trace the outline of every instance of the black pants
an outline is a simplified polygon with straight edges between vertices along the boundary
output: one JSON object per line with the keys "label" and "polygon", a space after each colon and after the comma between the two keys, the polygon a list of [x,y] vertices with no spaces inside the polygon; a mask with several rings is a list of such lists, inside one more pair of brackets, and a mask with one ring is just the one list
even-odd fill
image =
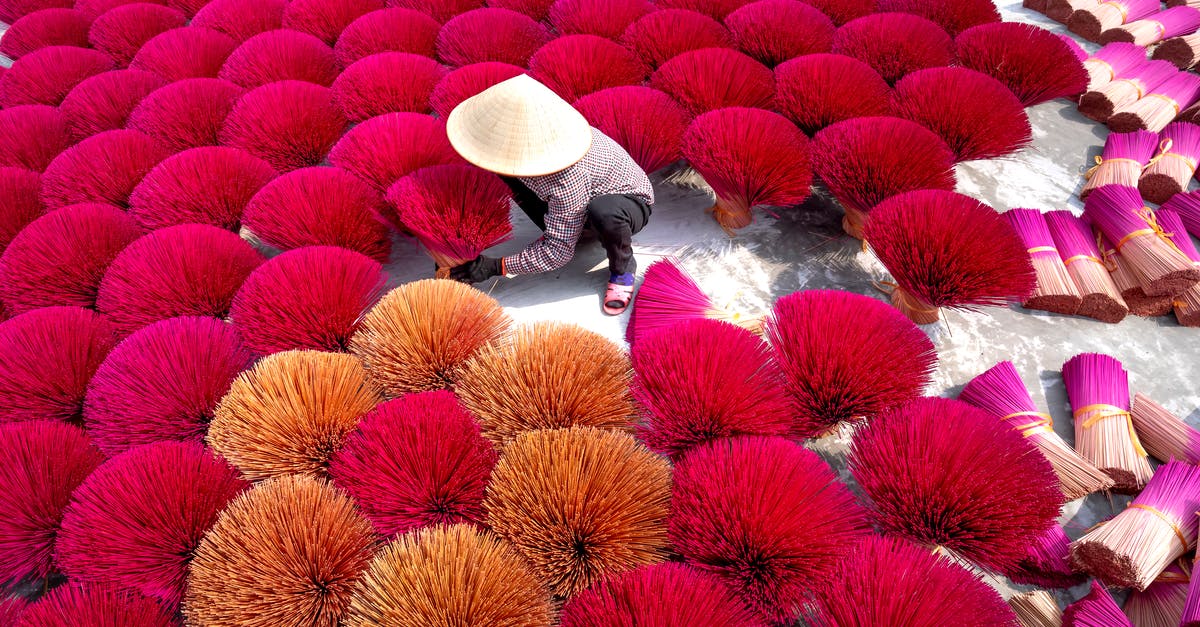
{"label": "black pants", "polygon": [[[615,274],[635,273],[636,263],[632,250],[632,236],[644,229],[652,212],[652,207],[638,196],[613,194],[594,197],[588,206],[585,227],[595,231],[608,256],[610,273]],[[545,217],[548,211],[548,205],[516,178],[502,177],[512,190],[517,203],[531,220],[541,229],[545,231]]]}

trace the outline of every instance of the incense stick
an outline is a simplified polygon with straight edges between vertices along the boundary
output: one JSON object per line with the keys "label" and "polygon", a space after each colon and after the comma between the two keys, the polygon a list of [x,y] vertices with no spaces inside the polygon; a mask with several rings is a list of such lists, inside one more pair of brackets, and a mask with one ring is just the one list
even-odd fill
{"label": "incense stick", "polygon": [[1132,418],[1135,429],[1147,452],[1158,460],[1165,462],[1175,459],[1194,464],[1200,463],[1200,432],[1143,394],[1139,393],[1134,396]]}
{"label": "incense stick", "polygon": [[1035,290],[1031,296],[1024,301],[1023,306],[1029,309],[1035,309],[1070,315],[1077,313],[1082,303],[1082,298],[1064,264],[1042,213],[1036,209],[1014,209],[1004,214],[1026,246],[1031,258],[1037,278]]}
{"label": "incense stick", "polygon": [[1062,612],[1054,598],[1047,592],[1043,590],[1035,590],[1029,592],[1019,593],[1009,599],[1009,604],[1017,616],[1023,627],[1062,627]]}
{"label": "incense stick", "polygon": [[1114,479],[1113,490],[1119,493],[1137,493],[1153,475],[1150,466],[1132,425],[1129,409],[1129,391],[1127,374],[1119,361],[1107,355],[1092,353],[1083,353],[1072,358],[1063,365],[1062,375],[1073,411],[1075,432],[1075,445],[1079,454]]}
{"label": "incense stick", "polygon": [[1068,274],[1081,295],[1081,304],[1077,314],[1110,323],[1119,322],[1128,314],[1129,310],[1102,257],[1094,236],[1088,226],[1069,211],[1059,210],[1045,213],[1046,221]]}

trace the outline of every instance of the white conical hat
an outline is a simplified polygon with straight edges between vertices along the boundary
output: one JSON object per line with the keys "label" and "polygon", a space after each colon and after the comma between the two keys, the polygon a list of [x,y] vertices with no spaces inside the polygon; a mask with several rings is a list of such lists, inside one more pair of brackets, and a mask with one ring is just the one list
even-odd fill
{"label": "white conical hat", "polygon": [[590,125],[580,113],[546,86],[527,75],[522,74],[497,84],[459,104],[448,116],[446,127],[450,143],[465,160],[484,169],[507,176],[540,176],[560,171],[581,160],[590,147],[592,139]]}

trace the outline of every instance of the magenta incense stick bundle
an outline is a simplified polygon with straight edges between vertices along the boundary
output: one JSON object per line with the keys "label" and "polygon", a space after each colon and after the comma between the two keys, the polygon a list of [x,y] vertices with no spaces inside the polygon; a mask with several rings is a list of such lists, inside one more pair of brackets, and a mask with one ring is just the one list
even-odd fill
{"label": "magenta incense stick bundle", "polygon": [[1063,614],[1063,620],[1062,625],[1069,627],[1135,627],[1128,617],[1123,613],[1102,582],[1098,581],[1093,581],[1090,592],[1084,597],[1067,607]]}
{"label": "magenta incense stick bundle", "polygon": [[1044,216],[1057,249],[1070,277],[1081,295],[1081,304],[1076,314],[1110,323],[1120,322],[1129,313],[1129,309],[1112,277],[1098,248],[1095,237],[1089,227],[1068,210],[1049,211]]}
{"label": "magenta incense stick bundle", "polygon": [[1126,43],[1114,43],[1103,46],[1092,56],[1084,60],[1084,67],[1089,75],[1088,91],[1095,90],[1120,76],[1125,76],[1134,68],[1146,62],[1145,50],[1135,45]]}
{"label": "magenta incense stick bundle", "polygon": [[1015,567],[1002,573],[1014,583],[1039,586],[1047,588],[1068,588],[1082,583],[1086,580],[1086,576],[1073,570],[1070,564],[1069,555],[1070,540],[1061,526],[1054,524],[1043,533],[1032,539],[1028,546],[1026,555]]}
{"label": "magenta incense stick bundle", "polygon": [[1135,493],[1143,487],[1152,475],[1146,452],[1142,447],[1133,426],[1130,411],[1128,375],[1119,361],[1107,355],[1095,353],[1082,353],[1063,363],[1062,374],[1073,412],[1076,450],[1086,459],[1114,480],[1113,491],[1120,493]]}
{"label": "magenta incense stick bundle", "polygon": [[[1200,269],[1200,252],[1196,248],[1191,238],[1185,230],[1183,222],[1178,213],[1169,209],[1160,209],[1155,215],[1160,225],[1176,246],[1196,267]],[[1200,326],[1200,282],[1174,297],[1173,305],[1177,320],[1183,327],[1195,327]]]}
{"label": "magenta incense stick bundle", "polygon": [[1186,193],[1177,194],[1160,208],[1177,212],[1187,232],[1196,237],[1200,237],[1200,190]]}
{"label": "magenta incense stick bundle", "polygon": [[1118,110],[1133,103],[1159,86],[1168,79],[1178,74],[1179,70],[1169,62],[1151,60],[1138,65],[1111,81],[1082,95],[1079,104],[1079,112],[1088,118],[1104,123]]}
{"label": "magenta incense stick bundle", "polygon": [[1080,199],[1085,200],[1094,189],[1106,185],[1123,185],[1131,187],[1136,186],[1144,168],[1152,158],[1158,145],[1158,135],[1148,131],[1136,131],[1129,133],[1110,133],[1100,156],[1096,157],[1096,165],[1089,170],[1086,175],[1087,180],[1080,192]]}
{"label": "magenta incense stick bundle", "polygon": [[1111,241],[1115,242],[1114,249],[1122,255],[1147,295],[1154,296],[1179,294],[1200,281],[1200,270],[1175,244],[1157,221],[1153,212],[1145,207],[1136,188],[1114,185],[1108,185],[1096,189],[1086,200],[1084,217],[1100,230]]}
{"label": "magenta incense stick bundle", "polygon": [[1161,132],[1158,152],[1145,167],[1138,182],[1138,190],[1145,200],[1158,204],[1164,204],[1175,195],[1186,190],[1189,181],[1195,173],[1200,155],[1200,125],[1183,122],[1168,124]]}
{"label": "magenta incense stick bundle", "polygon": [[1171,564],[1143,591],[1133,591],[1122,609],[1136,627],[1179,627],[1186,601],[1191,574],[1190,560],[1185,558]]}
{"label": "magenta incense stick bundle", "polygon": [[1117,132],[1128,132],[1141,129],[1157,132],[1162,130],[1186,108],[1195,103],[1200,96],[1200,76],[1189,72],[1179,72],[1133,103],[1116,109],[1106,122],[1110,129]]}
{"label": "magenta incense stick bundle", "polygon": [[959,395],[959,399],[983,410],[1007,422],[1033,443],[1050,463],[1059,479],[1060,487],[1067,501],[1078,499],[1094,492],[1111,489],[1113,480],[1104,472],[1082,457],[1054,432],[1051,416],[1038,409],[1012,362],[1002,361],[969,382]]}
{"label": "magenta incense stick bundle", "polygon": [[1181,6],[1166,9],[1146,18],[1132,22],[1103,32],[1100,38],[1101,43],[1123,42],[1132,43],[1144,48],[1169,38],[1192,33],[1200,27],[1200,10],[1187,6]]}
{"label": "magenta incense stick bundle", "polygon": [[1164,40],[1157,46],[1152,54],[1152,59],[1168,61],[1182,70],[1188,69],[1195,65],[1200,59],[1200,33],[1194,33]]}
{"label": "magenta incense stick bundle", "polygon": [[1150,455],[1161,461],[1179,460],[1194,464],[1200,462],[1200,432],[1143,394],[1137,393],[1134,398],[1132,413],[1133,424],[1142,443]]}
{"label": "magenta incense stick bundle", "polygon": [[1128,308],[1130,313],[1140,317],[1155,317],[1168,315],[1172,310],[1173,297],[1169,295],[1159,296],[1148,296],[1142,288],[1137,275],[1121,255],[1116,252],[1113,243],[1102,234],[1097,234],[1097,242],[1104,262],[1117,289]]}
{"label": "magenta incense stick bundle", "polygon": [[1078,10],[1093,9],[1100,5],[1101,0],[1047,0],[1045,14],[1052,19],[1061,23],[1067,23],[1074,12]]}
{"label": "magenta incense stick bundle", "polygon": [[1161,6],[1159,0],[1109,0],[1091,8],[1084,8],[1076,10],[1067,21],[1067,25],[1070,30],[1090,41],[1099,41],[1101,34],[1105,31],[1149,17],[1158,12]]}
{"label": "magenta incense stick bundle", "polygon": [[1089,53],[1071,36],[1064,34],[1056,34],[1063,41],[1081,63],[1087,61],[1090,57]]}
{"label": "magenta incense stick bundle", "polygon": [[[1200,574],[1196,574],[1196,568],[1200,563],[1200,559],[1195,559],[1192,564],[1192,571],[1193,575],[1190,581],[1187,595],[1180,622],[1180,627],[1200,627]],[[1196,515],[1200,515],[1199,511]]]}
{"label": "magenta incense stick bundle", "polygon": [[1063,618],[1062,611],[1059,607],[1056,600],[1045,590],[1036,590],[1013,595],[1008,602],[1016,615],[1022,627],[1061,627]]}
{"label": "magenta incense stick bundle", "polygon": [[1200,508],[1200,467],[1179,461],[1172,461],[1160,467],[1145,488],[1126,509],[1104,524],[1097,527],[1071,544],[1071,559],[1074,566],[1110,584],[1144,590],[1174,561],[1190,551],[1196,545],[1198,522],[1196,513]]}
{"label": "magenta incense stick bundle", "polygon": [[1042,213],[1036,209],[1023,209],[1017,208],[1004,214],[1026,246],[1037,277],[1034,293],[1022,304],[1027,308],[1071,315],[1078,313],[1082,300],[1079,291],[1063,263]]}

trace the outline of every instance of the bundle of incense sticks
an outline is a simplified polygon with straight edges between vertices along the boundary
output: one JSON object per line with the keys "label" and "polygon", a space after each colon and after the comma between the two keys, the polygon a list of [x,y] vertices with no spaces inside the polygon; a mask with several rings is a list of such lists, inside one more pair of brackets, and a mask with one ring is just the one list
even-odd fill
{"label": "bundle of incense sticks", "polygon": [[1022,558],[1014,569],[1001,572],[1014,583],[1042,586],[1048,588],[1069,588],[1086,580],[1086,576],[1074,571],[1069,563],[1069,550],[1070,540],[1060,525],[1054,524],[1045,532],[1033,539],[1028,547],[1026,556]]}
{"label": "bundle of incense sticks", "polygon": [[1101,232],[1095,234],[1097,245],[1114,284],[1131,313],[1140,317],[1155,317],[1168,315],[1172,310],[1173,296],[1148,296],[1141,287],[1138,278],[1112,244]]}
{"label": "bundle of incense sticks", "polygon": [[1063,263],[1042,213],[1036,209],[1025,209],[1017,208],[1004,214],[1027,248],[1037,276],[1035,291],[1022,305],[1027,308],[1071,315],[1078,313],[1082,298]]}
{"label": "bundle of incense sticks", "polygon": [[1051,464],[1059,479],[1061,489],[1067,502],[1095,492],[1110,489],[1113,485],[1112,478],[1082,457],[1053,431],[1051,416],[1039,410],[1011,361],[1002,361],[970,381],[959,394],[959,399],[977,407],[1006,421],[1034,443]]}
{"label": "bundle of incense sticks", "polygon": [[1119,493],[1135,493],[1143,487],[1152,475],[1146,452],[1142,447],[1133,426],[1130,412],[1128,375],[1119,361],[1108,355],[1093,353],[1083,353],[1072,358],[1063,365],[1062,374],[1073,411],[1076,449],[1081,456],[1109,475],[1115,481],[1112,490]]}
{"label": "bundle of incense sticks", "polygon": [[1152,158],[1158,145],[1158,136],[1152,132],[1142,130],[1129,133],[1110,133],[1101,154],[1096,157],[1094,166],[1085,175],[1087,180],[1079,195],[1084,201],[1094,189],[1106,185],[1117,185],[1136,186],[1144,168]]}
{"label": "bundle of incense sticks", "polygon": [[1149,17],[1159,11],[1160,5],[1159,0],[1108,0],[1094,7],[1077,9],[1071,15],[1067,21],[1068,29],[1090,41],[1098,41],[1102,32]]}
{"label": "bundle of incense sticks", "polygon": [[1140,129],[1157,132],[1162,130],[1186,108],[1200,99],[1200,76],[1187,72],[1179,72],[1133,103],[1115,110],[1106,123],[1111,130],[1118,132],[1129,132]]}
{"label": "bundle of incense sticks", "polygon": [[1180,69],[1185,70],[1194,66],[1200,59],[1200,33],[1194,33],[1164,40],[1155,48],[1152,54],[1152,59],[1168,61]]}
{"label": "bundle of incense sticks", "polygon": [[1172,63],[1164,61],[1146,61],[1098,88],[1087,92],[1081,96],[1078,108],[1081,114],[1096,121],[1104,123],[1118,110],[1137,101],[1141,97],[1157,88],[1165,81],[1180,72]]}
{"label": "bundle of incense sticks", "polygon": [[1063,614],[1063,624],[1072,627],[1135,627],[1117,604],[1105,586],[1103,582],[1097,580],[1092,582],[1091,589],[1087,595],[1067,607]]}
{"label": "bundle of incense sticks", "polygon": [[1084,217],[1115,244],[1114,248],[1128,263],[1143,290],[1150,296],[1173,295],[1179,294],[1200,281],[1200,270],[1178,247],[1158,223],[1155,214],[1145,206],[1136,188],[1116,185],[1107,185],[1094,190],[1085,202]]}
{"label": "bundle of incense sticks", "polygon": [[[1175,245],[1196,267],[1200,269],[1200,254],[1187,231],[1179,214],[1169,209],[1161,209],[1155,214],[1159,223]],[[1172,302],[1177,320],[1181,326],[1194,327],[1200,326],[1200,282],[1174,297]]]}
{"label": "bundle of incense sticks", "polygon": [[1125,613],[1136,627],[1178,627],[1185,607],[1191,575],[1191,567],[1190,560],[1182,559],[1171,564],[1143,591],[1135,591],[1130,594],[1123,608]]}
{"label": "bundle of incense sticks", "polygon": [[1145,50],[1133,44],[1123,43],[1112,43],[1104,46],[1082,63],[1089,75],[1088,92],[1097,89],[1120,76],[1127,75],[1129,71],[1146,62]]}
{"label": "bundle of incense sticks", "polygon": [[1036,590],[1013,595],[1008,602],[1023,627],[1062,627],[1062,612],[1054,598],[1046,590]]}
{"label": "bundle of incense sticks", "polygon": [[[1180,627],[1200,627],[1200,574],[1195,574],[1197,567],[1200,566],[1200,553],[1194,560],[1192,566],[1193,575],[1189,583],[1189,588],[1180,622]],[[1200,511],[1196,513],[1200,517]]]}
{"label": "bundle of incense sticks", "polygon": [[1159,151],[1146,166],[1138,182],[1138,190],[1144,199],[1157,204],[1164,204],[1175,195],[1184,191],[1195,172],[1200,161],[1200,125],[1184,122],[1176,122],[1167,125],[1160,134]]}
{"label": "bundle of incense sticks", "polygon": [[1176,195],[1163,205],[1161,209],[1170,210],[1176,212],[1182,221],[1187,232],[1196,237],[1200,237],[1200,190]]}
{"label": "bundle of incense sticks", "polygon": [[1150,455],[1161,461],[1179,460],[1194,464],[1200,463],[1200,432],[1143,394],[1137,393],[1134,398],[1132,413],[1133,424],[1141,442]]}
{"label": "bundle of incense sticks", "polygon": [[1044,216],[1063,263],[1081,296],[1081,303],[1077,314],[1110,323],[1120,322],[1128,314],[1129,310],[1103,259],[1094,235],[1089,227],[1068,210],[1049,211]]}
{"label": "bundle of incense sticks", "polygon": [[1075,11],[1095,8],[1100,4],[1102,0],[1047,0],[1044,13],[1050,18],[1056,21],[1064,24],[1068,22],[1070,17]]}
{"label": "bundle of incense sticks", "polygon": [[1099,38],[1102,43],[1122,42],[1131,43],[1144,48],[1168,38],[1192,33],[1200,27],[1200,10],[1185,5],[1166,9],[1151,16],[1103,32]]}
{"label": "bundle of incense sticks", "polygon": [[1196,545],[1198,524],[1196,513],[1200,508],[1200,467],[1180,461],[1172,461],[1160,467],[1146,487],[1129,506],[1109,521],[1095,528],[1071,545],[1071,559],[1074,566],[1110,584],[1145,590],[1170,564],[1191,550]]}

